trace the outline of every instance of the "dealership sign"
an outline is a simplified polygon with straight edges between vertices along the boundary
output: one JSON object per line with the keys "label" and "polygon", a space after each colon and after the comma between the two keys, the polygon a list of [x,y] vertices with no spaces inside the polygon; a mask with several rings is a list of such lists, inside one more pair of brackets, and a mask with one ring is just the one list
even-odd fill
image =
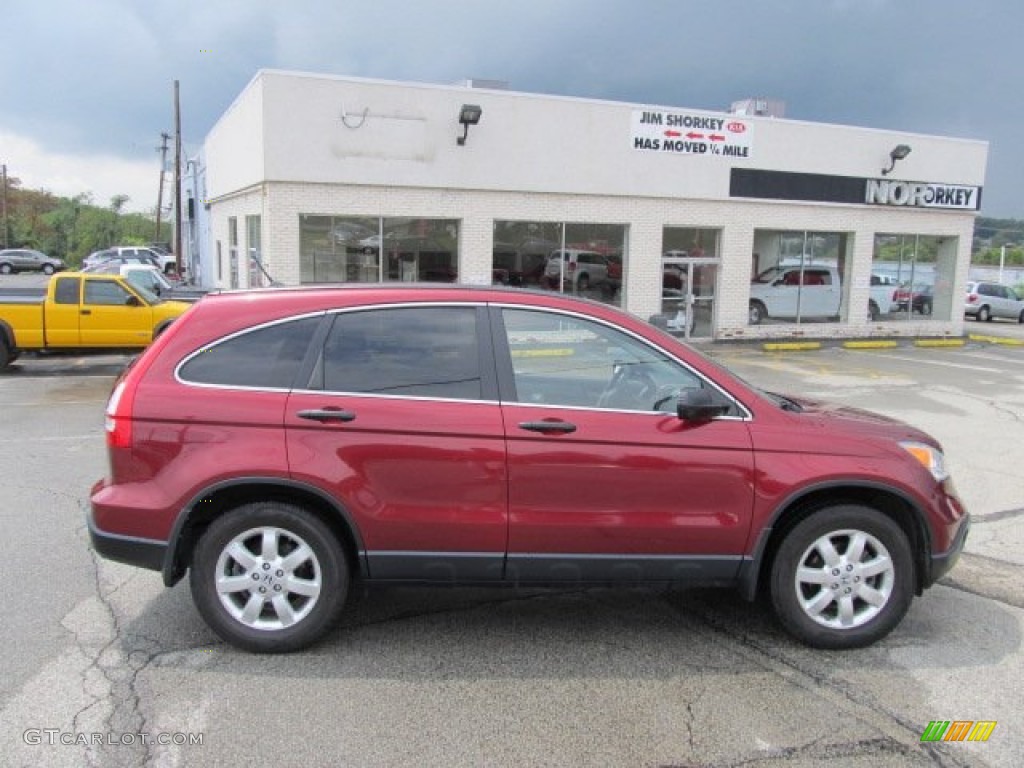
{"label": "dealership sign", "polygon": [[753,124],[744,120],[739,120],[730,115],[722,116],[705,115],[686,112],[633,110],[631,124],[631,139],[633,148],[637,150],[664,153],[747,158],[751,157]]}
{"label": "dealership sign", "polygon": [[839,203],[917,209],[980,210],[982,187],[938,182],[918,182],[778,171],[732,167],[730,171],[730,197],[796,201]]}
{"label": "dealership sign", "polygon": [[866,187],[866,204],[878,205],[973,210],[978,210],[979,187],[970,186],[868,179]]}

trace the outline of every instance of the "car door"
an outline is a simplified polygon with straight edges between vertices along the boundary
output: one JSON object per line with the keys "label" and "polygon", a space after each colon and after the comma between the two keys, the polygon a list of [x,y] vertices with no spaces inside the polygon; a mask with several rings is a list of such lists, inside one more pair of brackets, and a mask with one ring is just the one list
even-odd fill
{"label": "car door", "polygon": [[324,489],[334,497],[354,520],[363,545],[371,579],[447,581],[501,580],[507,539],[507,484],[504,437],[491,350],[485,308],[466,305],[422,305],[364,309],[336,313],[319,349],[307,383],[289,395],[285,418],[290,466],[294,480]]}
{"label": "car door", "polygon": [[[499,377],[508,453],[509,552],[505,577],[513,581],[644,580],[727,580],[737,572],[748,533],[753,499],[753,453],[744,410],[710,381],[643,340],[598,321],[567,313],[501,306],[493,310]],[[684,389],[705,389],[713,400],[730,406],[730,416],[698,425],[680,420],[675,411],[676,396]]]}
{"label": "car door", "polygon": [[84,281],[83,298],[80,315],[80,342],[82,346],[109,347],[144,347],[152,341],[153,327],[152,310],[139,296],[123,287],[119,282],[99,276],[87,276]]}
{"label": "car door", "polygon": [[53,278],[52,297],[44,306],[45,318],[45,345],[59,347],[76,347],[80,345],[80,325],[83,308],[81,304],[82,280],[79,276],[58,276]]}

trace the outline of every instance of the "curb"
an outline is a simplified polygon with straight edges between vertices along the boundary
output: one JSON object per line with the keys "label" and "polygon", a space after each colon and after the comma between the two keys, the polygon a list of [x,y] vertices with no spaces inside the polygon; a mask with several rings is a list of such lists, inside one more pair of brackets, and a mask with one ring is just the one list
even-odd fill
{"label": "curb", "polygon": [[768,352],[792,352],[815,351],[830,348],[837,348],[855,350],[883,350],[916,347],[921,348],[950,348],[959,349],[971,342],[1016,347],[1024,347],[1024,339],[976,334],[969,334],[961,337],[915,338],[911,337],[895,339],[858,339],[846,340],[836,339],[792,341],[769,341],[759,342],[751,340],[720,340],[708,342],[703,341],[695,346],[705,349],[724,348],[731,346],[743,346]]}

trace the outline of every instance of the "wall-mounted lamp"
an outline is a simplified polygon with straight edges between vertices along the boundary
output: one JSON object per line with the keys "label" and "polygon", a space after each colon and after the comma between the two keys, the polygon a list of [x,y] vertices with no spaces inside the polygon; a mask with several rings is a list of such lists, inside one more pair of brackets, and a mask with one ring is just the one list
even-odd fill
{"label": "wall-mounted lamp", "polygon": [[911,146],[904,144],[899,144],[892,149],[890,153],[890,164],[888,168],[883,168],[881,171],[882,175],[888,175],[894,168],[896,161],[906,158],[912,150]]}
{"label": "wall-mounted lamp", "polygon": [[463,135],[457,138],[457,143],[460,147],[465,144],[468,133],[469,126],[478,124],[482,115],[482,108],[477,105],[463,104],[459,114],[459,123],[463,126],[464,130]]}

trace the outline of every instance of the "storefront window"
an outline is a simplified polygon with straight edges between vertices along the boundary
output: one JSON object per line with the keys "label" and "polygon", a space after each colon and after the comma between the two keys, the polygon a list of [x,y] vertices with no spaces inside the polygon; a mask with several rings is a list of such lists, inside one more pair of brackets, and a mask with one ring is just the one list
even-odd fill
{"label": "storefront window", "polygon": [[457,220],[390,217],[386,218],[301,215],[300,220],[300,279],[302,283],[415,281],[434,282],[456,282],[458,275],[458,244],[459,226]]}
{"label": "storefront window", "polygon": [[584,296],[617,305],[621,304],[626,247],[626,226],[617,224],[605,224],[495,221],[493,231],[492,275],[495,284],[537,288]]}
{"label": "storefront window", "polygon": [[[924,235],[879,234],[875,236],[872,269],[872,283],[891,287],[891,296],[887,307],[881,307],[880,320],[950,320],[952,308],[952,288],[956,257],[956,239]],[[886,298],[890,296],[890,290],[886,289]]]}
{"label": "storefront window", "polygon": [[844,281],[849,253],[850,237],[845,233],[757,230],[755,234],[749,305],[749,324],[837,322],[849,316],[846,297],[848,293]]}

